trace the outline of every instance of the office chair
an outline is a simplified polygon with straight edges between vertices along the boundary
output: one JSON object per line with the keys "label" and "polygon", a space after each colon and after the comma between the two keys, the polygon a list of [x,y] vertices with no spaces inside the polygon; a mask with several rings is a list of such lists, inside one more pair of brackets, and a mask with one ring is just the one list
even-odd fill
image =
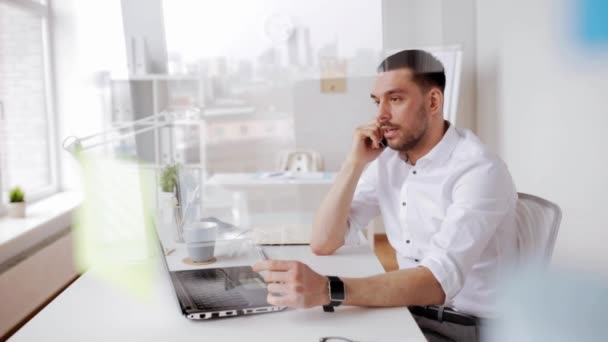
{"label": "office chair", "polygon": [[280,171],[299,172],[312,172],[323,171],[323,162],[321,156],[317,151],[309,150],[303,150],[301,151],[287,151],[282,153],[279,159],[278,168]]}
{"label": "office chair", "polygon": [[544,266],[548,265],[551,259],[562,215],[560,207],[553,203],[542,198],[533,195],[522,193],[518,193],[518,198],[516,212],[518,243],[520,262],[527,264],[531,262],[540,264]]}

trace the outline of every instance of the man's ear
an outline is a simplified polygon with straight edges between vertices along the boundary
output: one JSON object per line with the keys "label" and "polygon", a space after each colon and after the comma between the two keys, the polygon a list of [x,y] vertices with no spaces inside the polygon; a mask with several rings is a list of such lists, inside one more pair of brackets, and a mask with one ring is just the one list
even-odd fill
{"label": "man's ear", "polygon": [[443,94],[438,88],[434,87],[429,90],[428,97],[429,104],[431,113],[435,114],[439,113],[442,114],[443,96]]}

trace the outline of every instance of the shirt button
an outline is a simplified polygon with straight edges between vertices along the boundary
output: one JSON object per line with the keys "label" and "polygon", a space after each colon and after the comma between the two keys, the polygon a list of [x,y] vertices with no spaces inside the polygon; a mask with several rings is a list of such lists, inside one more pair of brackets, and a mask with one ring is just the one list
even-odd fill
{"label": "shirt button", "polygon": [[415,262],[419,262],[421,260],[417,259],[414,259]]}
{"label": "shirt button", "polygon": [[406,244],[409,244],[410,242],[410,240],[406,240]]}
{"label": "shirt button", "polygon": [[411,172],[415,175],[418,173],[416,172],[418,171],[414,170]]}
{"label": "shirt button", "polygon": [[402,206],[406,206],[406,202],[402,202]]}

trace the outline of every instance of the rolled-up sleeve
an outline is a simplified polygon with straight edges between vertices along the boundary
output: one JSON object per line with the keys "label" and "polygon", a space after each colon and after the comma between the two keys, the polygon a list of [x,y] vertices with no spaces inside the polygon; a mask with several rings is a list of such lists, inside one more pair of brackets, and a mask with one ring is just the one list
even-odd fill
{"label": "rolled-up sleeve", "polygon": [[455,178],[452,193],[452,199],[440,228],[431,238],[429,249],[419,264],[428,268],[433,274],[445,292],[446,304],[454,298],[461,290],[467,277],[487,246],[489,241],[508,214],[512,212],[516,202],[517,195],[509,173],[505,165],[501,162],[494,161],[472,165]]}
{"label": "rolled-up sleeve", "polygon": [[345,245],[351,245],[359,243],[358,233],[369,224],[369,222],[380,214],[379,204],[377,194],[377,173],[378,171],[377,160],[374,160],[365,170],[359,180],[352,201],[348,219],[348,229],[345,238]]}

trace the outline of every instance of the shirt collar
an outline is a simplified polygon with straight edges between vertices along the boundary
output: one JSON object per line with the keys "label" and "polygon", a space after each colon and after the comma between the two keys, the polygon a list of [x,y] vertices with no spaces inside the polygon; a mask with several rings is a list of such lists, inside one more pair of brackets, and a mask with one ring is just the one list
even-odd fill
{"label": "shirt collar", "polygon": [[451,154],[455,148],[459,139],[459,135],[454,126],[448,121],[445,122],[449,125],[447,130],[440,141],[425,155],[416,163],[420,166],[420,162],[426,164],[433,161],[439,164],[443,163]]}

